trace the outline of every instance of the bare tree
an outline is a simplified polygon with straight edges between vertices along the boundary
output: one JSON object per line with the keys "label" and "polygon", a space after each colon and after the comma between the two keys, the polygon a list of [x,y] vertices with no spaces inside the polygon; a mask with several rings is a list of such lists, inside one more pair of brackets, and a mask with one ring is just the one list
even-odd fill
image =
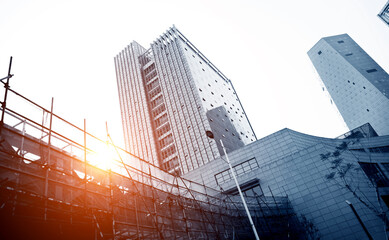
{"label": "bare tree", "polygon": [[[326,161],[330,163],[330,173],[325,175],[326,179],[334,183],[340,187],[347,190],[361,203],[374,213],[378,217],[382,220],[385,229],[385,233],[387,236],[388,220],[386,216],[386,211],[383,210],[382,201],[380,195],[379,188],[384,180],[377,175],[372,174],[368,176],[368,184],[374,188],[377,198],[378,206],[371,201],[360,188],[360,180],[358,177],[362,169],[360,165],[353,162],[348,161],[344,159],[345,154],[349,154],[360,163],[360,159],[355,152],[357,151],[362,152],[367,155],[370,163],[372,163],[372,157],[370,151],[365,151],[365,149],[360,142],[360,137],[356,131],[356,138],[350,141],[345,141],[338,145],[335,151],[331,151],[320,155],[322,161]],[[360,149],[355,148],[356,144],[360,146]],[[351,145],[355,149],[349,149]]]}

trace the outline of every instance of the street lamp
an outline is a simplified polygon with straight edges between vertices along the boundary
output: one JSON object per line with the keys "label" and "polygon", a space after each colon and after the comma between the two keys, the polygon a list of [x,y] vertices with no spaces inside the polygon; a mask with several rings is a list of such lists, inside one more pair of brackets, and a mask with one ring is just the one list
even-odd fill
{"label": "street lamp", "polygon": [[[249,219],[250,224],[253,230],[256,240],[259,240],[259,237],[254,224],[250,213],[243,195],[237,179],[231,164],[228,157],[226,150],[223,143],[221,139],[220,138],[220,143],[223,149],[224,153],[226,157],[226,161],[229,166],[231,174],[232,174],[234,180],[240,196],[244,206],[246,212]],[[212,132],[210,131],[206,131],[206,134],[208,138],[214,139],[214,136]]]}
{"label": "street lamp", "polygon": [[372,236],[371,236],[366,227],[359,216],[354,207],[350,201],[346,200],[346,203],[349,205],[357,219],[367,236],[368,236],[369,240],[373,240]]}

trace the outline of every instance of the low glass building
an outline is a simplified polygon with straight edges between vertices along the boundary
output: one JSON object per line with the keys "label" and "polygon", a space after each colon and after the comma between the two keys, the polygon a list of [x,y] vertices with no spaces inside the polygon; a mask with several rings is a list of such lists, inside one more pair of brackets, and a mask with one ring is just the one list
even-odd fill
{"label": "low glass building", "polygon": [[[260,200],[265,197],[287,196],[295,212],[308,235],[315,239],[368,239],[369,234],[375,239],[386,239],[387,217],[389,191],[389,136],[378,136],[368,123],[335,139],[323,138],[300,133],[289,129],[284,129],[279,131],[230,153],[228,155],[245,196],[249,199],[254,197]],[[193,181],[202,182],[209,187],[216,188],[227,194],[237,195],[238,192],[227,164],[220,158],[183,176]]]}

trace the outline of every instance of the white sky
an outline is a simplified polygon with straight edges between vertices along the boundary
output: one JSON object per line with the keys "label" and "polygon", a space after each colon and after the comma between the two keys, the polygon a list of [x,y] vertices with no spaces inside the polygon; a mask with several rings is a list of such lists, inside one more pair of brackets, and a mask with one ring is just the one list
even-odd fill
{"label": "white sky", "polygon": [[92,1],[69,0],[65,1],[41,0],[0,0],[0,29],[2,34],[0,42],[0,78],[6,77],[10,55],[14,57],[12,72],[16,76],[11,79],[12,88],[45,107],[50,108],[51,97],[54,97],[54,112],[81,127],[86,117],[88,131],[104,139],[105,133],[105,121],[108,121],[110,132],[117,144],[123,146],[120,112],[113,57],[134,39],[148,49],[150,43],[173,24],[211,61],[231,80],[259,139],[285,127],[305,133],[320,136],[335,137],[347,131],[345,125],[322,90],[313,67],[306,53],[321,37],[347,33],[385,70],[389,71],[389,28],[376,16],[387,0],[291,0],[267,1],[263,0],[219,1],[200,0],[194,1],[173,0],[167,1],[116,1]]}

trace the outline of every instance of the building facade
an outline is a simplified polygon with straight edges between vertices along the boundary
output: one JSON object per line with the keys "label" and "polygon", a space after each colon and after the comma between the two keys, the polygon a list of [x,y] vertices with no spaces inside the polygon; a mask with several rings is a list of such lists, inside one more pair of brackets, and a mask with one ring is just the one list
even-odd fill
{"label": "building facade", "polygon": [[389,75],[347,34],[340,35],[323,38],[307,52],[320,77],[325,86],[322,91],[327,90],[343,118],[349,129],[353,129],[365,123],[370,123],[379,135],[389,135]]}
{"label": "building facade", "polygon": [[379,11],[378,17],[381,19],[389,26],[389,0],[384,6],[380,12]]}
{"label": "building facade", "polygon": [[[134,41],[115,57],[115,63],[119,96],[125,139],[125,144],[128,151],[170,172],[181,174],[197,168],[209,162],[223,154],[221,150],[216,143],[221,138],[225,141],[231,151],[256,140],[255,134],[230,80],[213,65],[178,29],[172,27],[151,44],[148,50]],[[209,130],[213,131],[216,139],[208,139],[205,133]]]}
{"label": "building facade", "polygon": [[[350,202],[370,235],[375,239],[386,239],[385,222],[389,201],[389,136],[378,136],[370,126],[367,124],[336,139],[331,139],[311,136],[288,129],[281,130],[228,154],[230,160],[246,199],[257,198],[259,202],[264,198],[274,196],[287,196],[300,222],[305,226],[312,226],[305,230],[312,239],[369,239],[361,224],[346,200]],[[227,164],[220,158],[183,176],[184,178],[194,181],[200,181],[212,188],[218,189],[227,194],[238,195],[237,189]]]}

